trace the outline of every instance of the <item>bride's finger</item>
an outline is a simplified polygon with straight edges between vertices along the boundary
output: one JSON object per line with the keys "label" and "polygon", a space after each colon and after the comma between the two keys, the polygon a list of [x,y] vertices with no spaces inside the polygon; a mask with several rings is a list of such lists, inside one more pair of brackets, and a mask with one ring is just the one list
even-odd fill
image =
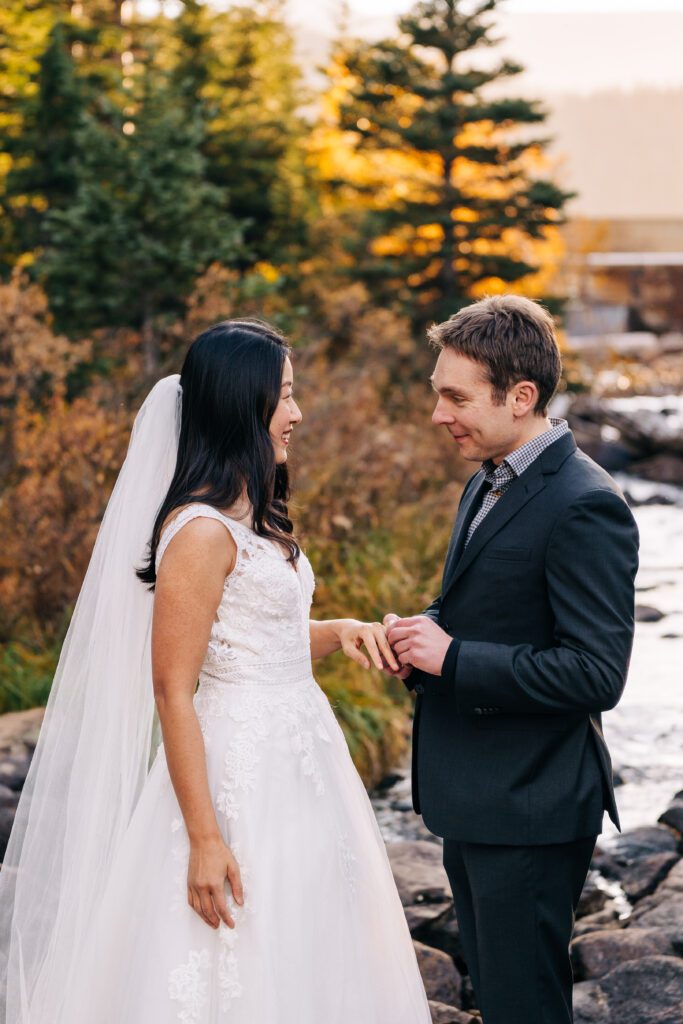
{"label": "bride's finger", "polygon": [[368,660],[358,648],[354,642],[350,641],[344,641],[342,644],[342,649],[345,655],[366,669],[370,669],[370,664]]}
{"label": "bride's finger", "polygon": [[244,895],[239,867],[236,865],[228,867],[227,876],[232,891],[233,897],[238,905],[243,905],[244,901]]}
{"label": "bride's finger", "polygon": [[360,635],[368,653],[376,667],[381,671],[382,667],[382,660],[374,630],[374,624],[363,627],[361,631]]}
{"label": "bride's finger", "polygon": [[199,897],[202,910],[202,915],[208,924],[212,927],[217,927],[219,923],[218,915],[216,914],[210,892],[207,888],[206,890],[200,890]]}
{"label": "bride's finger", "polygon": [[375,636],[383,659],[392,669],[396,670],[398,666],[392,650],[386,635],[384,627],[378,624],[375,630]]}
{"label": "bride's finger", "polygon": [[234,921],[228,908],[225,896],[224,887],[215,886],[211,888],[210,892],[213,903],[217,913],[221,920],[230,928],[234,928]]}

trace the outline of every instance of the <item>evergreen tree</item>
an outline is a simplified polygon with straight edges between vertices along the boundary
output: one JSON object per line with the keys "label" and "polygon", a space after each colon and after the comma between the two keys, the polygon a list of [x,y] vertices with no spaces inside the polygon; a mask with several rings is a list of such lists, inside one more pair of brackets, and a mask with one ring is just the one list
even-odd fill
{"label": "evergreen tree", "polygon": [[188,0],[175,28],[182,40],[181,57],[175,73],[189,103],[200,100],[206,121],[206,137],[203,149],[209,180],[226,194],[229,209],[235,218],[246,222],[243,268],[258,260],[294,264],[306,239],[310,207],[310,175],[305,165],[303,141],[309,129],[299,112],[302,95],[292,36],[284,18],[282,0],[259,0],[208,16],[201,4]]}
{"label": "evergreen tree", "polygon": [[10,263],[19,258],[32,260],[33,255],[45,242],[44,229],[47,210],[63,209],[75,196],[77,176],[77,155],[76,136],[83,124],[84,98],[67,43],[63,24],[57,21],[50,31],[45,49],[38,60],[33,82],[34,90],[28,90],[23,103],[21,131],[6,138],[6,150],[10,163],[2,199],[3,211],[11,225],[11,236],[3,255]]}
{"label": "evergreen tree", "polygon": [[387,181],[390,185],[361,200],[370,205],[356,243],[354,271],[370,283],[375,294],[411,310],[416,320],[444,319],[479,292],[512,286],[537,270],[528,241],[543,240],[547,229],[561,222],[563,205],[570,196],[539,173],[548,139],[533,137],[528,127],[542,123],[547,115],[538,102],[520,98],[492,96],[489,86],[513,78],[523,70],[519,65],[503,59],[487,70],[476,67],[471,54],[496,43],[489,20],[498,0],[480,0],[472,6],[459,0],[424,0],[399,20],[399,37],[374,43],[351,43],[336,57],[345,67],[344,94],[339,104],[339,128],[355,140],[355,151],[383,162]]}
{"label": "evergreen tree", "polygon": [[156,320],[163,313],[179,314],[198,275],[214,260],[233,264],[241,250],[240,224],[225,210],[222,192],[207,182],[202,154],[203,126],[197,118],[189,123],[174,91],[149,66],[144,73],[136,115],[131,120],[112,109],[109,124],[99,122],[89,115],[78,139],[80,158],[75,199],[69,208],[49,213],[50,246],[39,266],[59,328],[76,335],[98,326],[130,325],[142,331],[146,372],[155,374],[159,359]]}

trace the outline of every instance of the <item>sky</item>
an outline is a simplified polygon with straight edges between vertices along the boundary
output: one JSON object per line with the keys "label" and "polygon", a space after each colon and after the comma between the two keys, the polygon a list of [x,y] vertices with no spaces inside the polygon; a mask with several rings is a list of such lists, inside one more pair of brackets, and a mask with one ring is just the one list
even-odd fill
{"label": "sky", "polygon": [[[653,0],[647,7],[643,0],[502,0],[494,16],[500,35],[506,40],[500,51],[520,62],[527,70],[523,84],[531,91],[583,94],[612,89],[627,91],[643,88],[683,88],[683,0]],[[289,17],[300,39],[301,56],[305,65],[308,53],[313,67],[324,50],[321,41],[335,37],[341,3],[337,0],[288,0]],[[411,0],[348,0],[350,15],[348,23],[351,34],[378,38],[390,32],[395,18],[412,6]]]}

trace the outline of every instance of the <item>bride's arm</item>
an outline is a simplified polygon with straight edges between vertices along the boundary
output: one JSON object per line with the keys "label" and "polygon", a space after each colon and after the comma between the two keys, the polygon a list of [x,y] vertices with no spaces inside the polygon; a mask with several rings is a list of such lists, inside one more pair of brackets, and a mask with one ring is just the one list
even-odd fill
{"label": "bride's arm", "polygon": [[346,655],[366,669],[370,668],[370,662],[360,649],[364,645],[374,664],[378,669],[382,669],[386,663],[393,669],[400,669],[386,637],[384,626],[380,622],[367,623],[352,619],[310,620],[311,655],[313,659],[324,657],[341,649]]}
{"label": "bride's arm", "polygon": [[227,874],[237,903],[241,902],[242,892],[238,866],[228,847],[223,843],[209,789],[204,742],[193,701],[197,678],[206,654],[213,620],[222,595],[225,579],[235,565],[236,543],[222,524],[213,519],[197,518],[187,523],[171,540],[160,562],[155,591],[152,629],[152,669],[155,701],[160,721],[169,773],[187,829],[191,847],[188,874],[188,902],[213,928],[218,926],[218,914],[229,926],[233,924],[224,898],[223,885]]}

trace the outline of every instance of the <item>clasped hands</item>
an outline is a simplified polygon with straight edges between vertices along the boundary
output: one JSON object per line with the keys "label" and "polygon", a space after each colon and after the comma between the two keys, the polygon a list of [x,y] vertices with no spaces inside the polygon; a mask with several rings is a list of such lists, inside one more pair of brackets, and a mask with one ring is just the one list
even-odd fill
{"label": "clasped hands", "polygon": [[392,612],[384,616],[383,623],[356,623],[357,628],[345,630],[340,636],[342,650],[351,658],[366,668],[370,668],[370,663],[360,650],[361,645],[365,646],[375,666],[402,679],[406,679],[414,668],[433,675],[440,675],[445,657],[452,638],[429,617],[421,615],[402,618]]}

